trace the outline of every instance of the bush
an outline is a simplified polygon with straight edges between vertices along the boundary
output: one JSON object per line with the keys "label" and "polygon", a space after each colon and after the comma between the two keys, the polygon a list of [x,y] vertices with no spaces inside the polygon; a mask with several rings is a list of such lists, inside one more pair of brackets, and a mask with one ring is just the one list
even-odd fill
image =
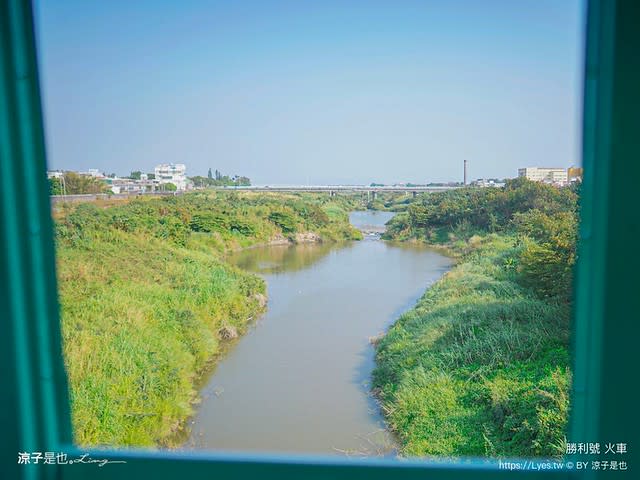
{"label": "bush", "polygon": [[269,214],[269,220],[279,227],[283,232],[287,234],[296,232],[296,223],[291,213],[284,211],[274,211]]}
{"label": "bush", "polygon": [[520,255],[518,271],[520,275],[520,283],[526,287],[531,289],[543,298],[559,298],[565,301],[569,300],[571,295],[572,275],[572,264],[568,263],[566,258],[547,244],[541,245],[534,242],[529,242]]}
{"label": "bush", "polygon": [[487,232],[506,232],[513,228],[514,224],[523,225],[524,215],[530,212],[539,212],[537,218],[529,217],[530,221],[540,221],[542,214],[562,224],[570,224],[577,211],[577,193],[570,187],[559,188],[519,178],[507,181],[505,189],[493,188],[467,188],[431,193],[419,196],[407,206],[408,222],[413,237],[425,238],[429,230],[437,229],[442,227],[452,230],[464,225],[470,236],[478,231]]}
{"label": "bush", "polygon": [[194,215],[190,223],[190,227],[192,231],[209,233],[215,231],[223,232],[229,230],[230,226],[230,222],[228,216],[220,213],[208,212],[200,213]]}

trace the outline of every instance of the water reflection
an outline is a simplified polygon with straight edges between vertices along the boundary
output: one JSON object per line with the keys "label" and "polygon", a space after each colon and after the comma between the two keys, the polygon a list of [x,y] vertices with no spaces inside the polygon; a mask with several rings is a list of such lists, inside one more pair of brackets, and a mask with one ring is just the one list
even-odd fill
{"label": "water reflection", "polygon": [[380,234],[384,233],[386,227],[386,223],[397,214],[395,212],[373,211],[370,210],[366,211],[355,211],[350,213],[350,223],[360,230],[365,234],[365,238],[375,236],[375,239],[379,238]]}
{"label": "water reflection", "polygon": [[228,257],[229,262],[241,268],[255,273],[268,274],[274,274],[286,272],[292,272],[306,268],[323,259],[333,250],[350,246],[351,244],[320,243],[316,244],[278,245],[254,248],[234,253]]}

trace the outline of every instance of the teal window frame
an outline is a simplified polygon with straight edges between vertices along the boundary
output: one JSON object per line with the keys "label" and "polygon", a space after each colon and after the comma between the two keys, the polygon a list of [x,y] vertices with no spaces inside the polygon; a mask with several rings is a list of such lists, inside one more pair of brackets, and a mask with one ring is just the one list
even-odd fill
{"label": "teal window frame", "polygon": [[[243,455],[212,453],[180,453],[134,450],[81,450],[73,445],[67,384],[62,355],[51,216],[47,185],[44,134],[31,3],[27,0],[0,0],[0,293],[0,317],[3,328],[0,337],[0,363],[4,393],[0,398],[2,478],[110,479],[193,477],[208,475],[226,477],[295,478],[436,478],[495,478],[501,475],[515,475],[596,478],[609,473],[590,470],[524,472],[500,470],[497,463],[474,460],[440,464],[410,460],[401,462],[378,459],[359,461],[330,457]],[[640,266],[634,247],[640,234],[639,214],[634,204],[640,173],[640,54],[640,2],[633,0],[588,0],[583,117],[583,160],[584,172],[578,262],[575,279],[574,338],[574,375],[569,433],[570,441],[628,442],[632,451],[638,430],[635,396],[629,392],[638,363],[640,292],[637,276]],[[127,461],[127,465],[17,465],[17,452],[50,451]]]}

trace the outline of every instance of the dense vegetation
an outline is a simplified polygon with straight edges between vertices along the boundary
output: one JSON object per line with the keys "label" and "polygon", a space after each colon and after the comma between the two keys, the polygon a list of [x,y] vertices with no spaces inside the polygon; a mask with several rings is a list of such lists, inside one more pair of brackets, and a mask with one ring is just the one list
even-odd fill
{"label": "dense vegetation", "polygon": [[74,172],[65,172],[61,178],[49,178],[49,191],[50,195],[57,195],[88,194],[105,193],[110,190],[107,184],[102,180],[86,175],[81,175]]}
{"label": "dense vegetation", "polygon": [[107,207],[100,202],[66,206],[56,213],[57,257],[65,359],[71,387],[72,415],[76,442],[82,445],[171,445],[175,440],[175,433],[192,410],[197,379],[224,350],[226,342],[242,333],[250,320],[264,308],[265,285],[259,277],[243,272],[225,262],[223,255],[234,249],[272,241],[338,240],[360,236],[349,224],[347,200],[322,197],[218,193],[214,195],[192,194],[179,197],[147,198]]}
{"label": "dense vegetation", "polygon": [[400,438],[402,454],[411,455],[560,456],[564,451],[564,432],[569,406],[570,371],[568,345],[572,266],[575,262],[575,241],[578,196],[575,188],[560,188],[519,179],[509,181],[504,189],[470,188],[424,195],[414,200],[395,199],[403,211],[388,224],[387,237],[399,240],[416,240],[443,247],[460,258],[458,265],[424,295],[415,308],[402,316],[377,346],[374,386],[388,421]]}
{"label": "dense vegetation", "polygon": [[251,182],[249,178],[245,176],[233,175],[234,176],[224,175],[216,169],[214,174],[210,167],[207,176],[208,177],[198,176],[189,177],[196,187],[230,186],[250,186]]}

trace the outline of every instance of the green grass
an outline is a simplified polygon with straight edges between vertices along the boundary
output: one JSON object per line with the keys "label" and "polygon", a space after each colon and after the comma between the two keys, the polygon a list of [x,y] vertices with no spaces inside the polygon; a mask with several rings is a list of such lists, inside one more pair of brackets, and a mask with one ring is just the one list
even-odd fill
{"label": "green grass", "polygon": [[57,249],[65,359],[71,387],[73,423],[77,442],[82,445],[155,445],[166,441],[192,411],[191,403],[195,398],[194,382],[220,348],[220,327],[232,326],[243,332],[250,318],[258,314],[261,308],[258,294],[264,294],[265,289],[261,280],[222,263],[213,255],[167,244],[160,240],[122,234],[109,241],[96,240],[86,249],[63,247]]}
{"label": "green grass", "polygon": [[141,446],[176,445],[187,416],[192,415],[199,377],[210,369],[223,352],[228,332],[244,333],[249,323],[264,309],[265,284],[259,277],[239,270],[224,261],[225,254],[232,250],[288,237],[295,241],[297,233],[318,232],[322,241],[358,238],[359,233],[348,224],[348,205],[344,199],[329,200],[325,197],[221,194],[209,195],[194,194],[178,198],[144,200],[103,208],[85,204],[65,209],[56,219],[58,272],[65,362],[70,384],[72,418],[75,440],[80,445]]}
{"label": "green grass", "polygon": [[568,411],[568,392],[570,381],[569,359],[567,350],[569,309],[567,304],[555,303],[538,298],[517,283],[517,271],[512,262],[522,247],[511,237],[490,235],[484,238],[473,237],[472,245],[466,244],[466,253],[458,265],[425,293],[416,306],[397,321],[377,346],[373,386],[389,424],[400,440],[401,454],[409,456],[486,456],[560,456],[563,452],[564,432]]}

